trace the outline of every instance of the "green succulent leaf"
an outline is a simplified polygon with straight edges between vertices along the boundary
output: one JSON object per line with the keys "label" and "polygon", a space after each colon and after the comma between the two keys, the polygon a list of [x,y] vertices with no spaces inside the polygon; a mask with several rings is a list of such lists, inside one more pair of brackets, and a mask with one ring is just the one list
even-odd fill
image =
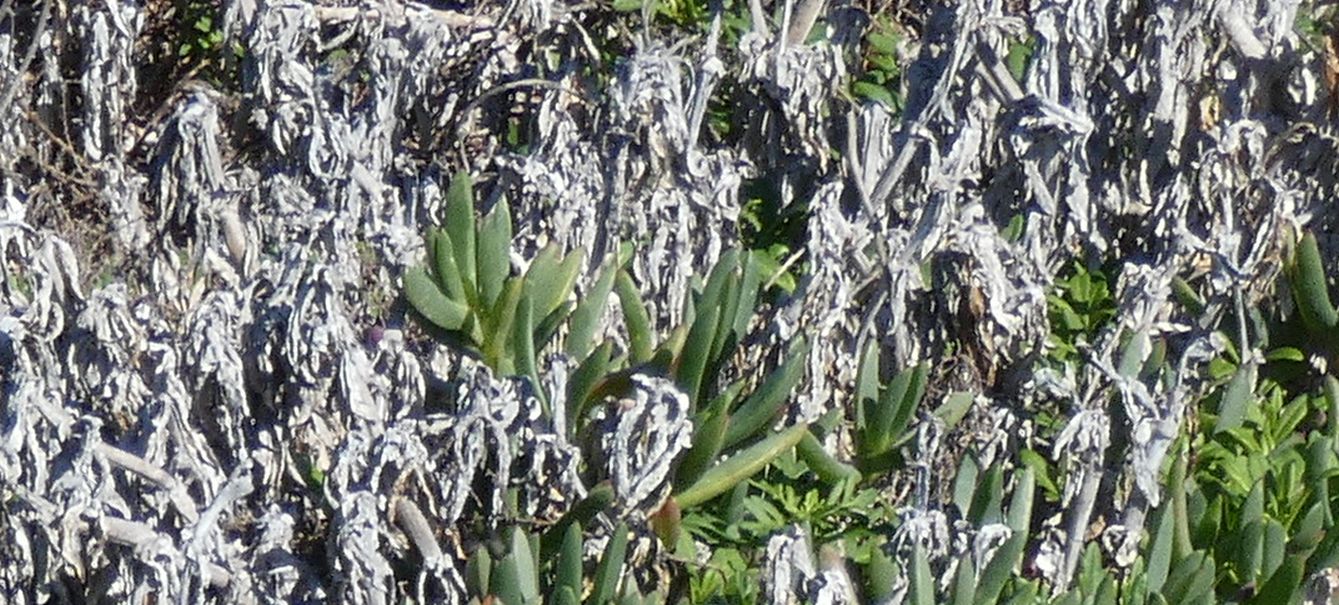
{"label": "green succulent leaf", "polygon": [[674,497],[681,509],[687,509],[710,500],[723,493],[730,490],[768,465],[778,456],[794,447],[808,431],[807,425],[796,425],[766,438],[750,447],[738,452],[706,471],[699,480]]}
{"label": "green succulent leaf", "polygon": [[565,350],[569,357],[576,359],[584,359],[595,345],[594,334],[604,313],[618,270],[611,255],[606,261],[605,266],[598,278],[572,313]]}
{"label": "green succulent leaf", "polygon": [[440,289],[423,268],[417,267],[408,270],[405,276],[405,291],[410,303],[422,316],[441,328],[449,330],[459,330],[464,324],[469,310],[462,304],[452,300]]}
{"label": "green succulent leaf", "polygon": [[625,326],[628,332],[630,360],[634,366],[651,360],[655,344],[648,313],[642,304],[639,291],[626,270],[619,269],[615,281],[615,288],[620,300]]}
{"label": "green succulent leaf", "polygon": [[628,528],[626,523],[620,523],[612,533],[596,573],[592,595],[587,602],[597,605],[602,605],[613,601],[617,593],[618,584],[624,563],[628,541]]}
{"label": "green succulent leaf", "polygon": [[512,237],[511,215],[506,200],[502,199],[498,203],[491,214],[483,220],[478,236],[477,249],[478,281],[482,304],[487,307],[493,305],[500,294],[505,280],[510,274],[510,245]]}
{"label": "green succulent leaf", "polygon": [[462,281],[468,284],[477,284],[476,274],[476,225],[471,176],[467,172],[462,170],[453,177],[447,193],[444,227],[453,248],[455,264],[459,271]]}
{"label": "green succulent leaf", "polygon": [[578,522],[571,522],[563,533],[563,542],[556,565],[556,576],[555,587],[560,590],[564,588],[568,589],[575,595],[582,593],[584,576],[583,569],[583,552],[582,525]]}
{"label": "green succulent leaf", "polygon": [[1248,363],[1239,367],[1223,394],[1218,413],[1218,419],[1214,426],[1215,435],[1241,426],[1247,414],[1250,405],[1254,400],[1254,395],[1257,371],[1255,363]]}
{"label": "green succulent leaf", "polygon": [[1297,303],[1297,309],[1308,329],[1318,334],[1326,334],[1339,323],[1339,314],[1330,300],[1325,272],[1315,236],[1307,232],[1298,244],[1295,254],[1295,264],[1292,274],[1293,295]]}
{"label": "green succulent leaf", "polygon": [[914,605],[933,605],[935,602],[934,585],[929,566],[928,559],[919,543],[915,543],[913,547],[912,562],[912,571],[909,590],[909,601]]}

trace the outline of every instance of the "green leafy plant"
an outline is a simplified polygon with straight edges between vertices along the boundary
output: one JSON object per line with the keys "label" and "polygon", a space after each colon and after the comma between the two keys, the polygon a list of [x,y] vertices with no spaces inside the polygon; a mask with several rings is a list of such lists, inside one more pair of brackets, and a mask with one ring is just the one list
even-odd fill
{"label": "green leafy plant", "polygon": [[[583,555],[584,541],[582,526],[578,521],[550,528],[543,537],[519,528],[508,529],[506,543],[492,545],[482,544],[471,554],[467,562],[465,575],[467,594],[480,602],[488,602],[492,598],[507,604],[522,605],[544,603],[603,605],[609,603],[664,603],[664,596],[658,593],[643,595],[632,585],[620,582],[628,553],[629,529],[625,524],[618,525],[610,534],[603,553],[594,569],[587,569]],[[559,544],[553,556],[545,557],[540,544],[554,536]]]}
{"label": "green leafy plant", "polygon": [[1049,356],[1056,361],[1071,362],[1078,360],[1078,344],[1089,340],[1115,316],[1116,306],[1106,274],[1100,269],[1091,269],[1076,260],[1068,269],[1068,275],[1056,281],[1056,292],[1048,296],[1048,313],[1051,321],[1052,331],[1050,342],[1052,349]]}
{"label": "green leafy plant", "polygon": [[[583,260],[581,250],[564,256],[553,245],[541,251],[524,274],[514,273],[509,259],[512,230],[510,212],[506,201],[502,199],[488,215],[476,221],[471,180],[467,173],[457,173],[448,191],[444,226],[429,231],[426,240],[430,261],[427,266],[410,269],[404,277],[406,295],[415,310],[432,325],[443,330],[479,356],[498,373],[527,375],[539,389],[535,356],[555,335],[558,327],[576,307],[569,299]],[[582,311],[582,321],[591,322],[588,311]]]}
{"label": "green leafy plant", "polygon": [[887,16],[881,16],[874,21],[865,38],[866,48],[863,58],[863,70],[859,78],[851,83],[851,92],[856,98],[868,101],[882,103],[888,107],[891,112],[898,114],[903,110],[904,100],[900,91],[901,81],[901,70],[897,48],[903,35]]}

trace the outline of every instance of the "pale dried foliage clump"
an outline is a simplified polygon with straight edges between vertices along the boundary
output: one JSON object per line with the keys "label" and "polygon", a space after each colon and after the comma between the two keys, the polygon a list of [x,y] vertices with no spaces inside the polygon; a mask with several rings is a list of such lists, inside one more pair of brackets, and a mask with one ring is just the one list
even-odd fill
{"label": "pale dried foliage clump", "polygon": [[[223,0],[223,45],[239,47],[236,90],[188,80],[168,89],[145,74],[156,2],[45,0],[0,3],[0,513],[0,599],[7,603],[102,602],[464,602],[463,553],[500,521],[508,497],[526,518],[553,521],[586,494],[580,474],[588,464],[608,466],[617,498],[612,514],[640,524],[666,493],[671,461],[692,440],[683,394],[660,377],[634,376],[636,397],[599,417],[601,460],[587,460],[525,381],[504,377],[413,330],[397,297],[400,273],[423,260],[422,230],[440,220],[449,173],[461,167],[476,175],[485,206],[506,195],[517,227],[511,262],[521,268],[547,243],[588,250],[579,292],[595,280],[597,262],[634,240],[633,273],[661,334],[678,324],[691,279],[742,239],[740,184],[759,175],[809,215],[803,277],[794,296],[770,310],[759,341],[779,342],[803,330],[815,344],[789,418],[810,420],[847,403],[858,353],[873,338],[899,365],[943,355],[950,340],[972,345],[935,383],[975,393],[970,433],[951,436],[996,452],[1032,442],[1032,430],[1011,411],[1040,398],[1060,403],[1069,423],[1049,452],[1068,470],[1063,518],[1037,540],[1037,567],[1050,583],[1068,585],[1089,523],[1105,518],[1104,544],[1120,562],[1142,535],[1144,513],[1162,498],[1157,472],[1202,382],[1193,368],[1223,346],[1205,332],[1227,308],[1255,303],[1271,285],[1284,243],[1302,225],[1330,226],[1336,156],[1324,59],[1294,31],[1299,1],[965,0],[919,14],[923,27],[905,47],[904,112],[849,98],[850,60],[871,18],[846,1],[754,2],[755,16],[781,15],[726,44],[718,14],[703,35],[674,40],[653,27],[619,34],[597,4],[547,0],[484,1],[461,13],[410,1]],[[1049,330],[1045,299],[1059,268],[1075,259],[1122,259],[1117,318],[1074,366],[1043,368],[1036,362]],[[907,494],[898,544],[920,541],[938,562],[998,546],[1007,527],[947,524],[938,508],[934,479]],[[811,590],[841,600],[851,587],[799,554],[808,539],[799,528],[768,543],[768,595]],[[1120,334],[1170,335],[1170,374],[1141,381],[1115,372]],[[924,416],[911,456],[931,479],[959,446]],[[722,142],[705,135],[709,99],[730,81],[739,135]],[[1171,304],[1171,275],[1198,272],[1208,312],[1187,318]],[[607,82],[587,76],[614,35],[632,43]],[[1011,41],[1031,36],[1035,51],[1021,84],[1004,65]],[[512,110],[533,116],[526,149],[506,144]],[[544,354],[542,373],[559,393],[573,361]],[[768,371],[776,356],[759,353],[738,360],[737,374]],[[622,343],[622,325],[612,308],[599,332]],[[1094,497],[1105,475],[1121,486],[1114,502]],[[1129,432],[1128,451],[1108,457],[1114,430]],[[1021,238],[1004,239],[999,226],[1021,215]],[[1105,403],[1116,392],[1126,413],[1113,420]],[[146,84],[167,91],[145,112]]]}

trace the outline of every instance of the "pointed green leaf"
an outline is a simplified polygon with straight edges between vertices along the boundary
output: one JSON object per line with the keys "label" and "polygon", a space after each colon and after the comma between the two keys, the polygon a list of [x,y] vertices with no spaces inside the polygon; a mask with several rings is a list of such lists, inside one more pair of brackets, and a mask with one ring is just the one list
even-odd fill
{"label": "pointed green leaf", "polygon": [[1248,601],[1249,605],[1279,605],[1291,603],[1302,588],[1306,562],[1306,557],[1302,555],[1294,555],[1287,558],[1261,587],[1252,599]]}
{"label": "pointed green leaf", "polygon": [[1253,401],[1257,370],[1255,364],[1249,362],[1239,367],[1223,394],[1218,413],[1218,419],[1213,429],[1216,434],[1236,428],[1241,425],[1247,413],[1248,407]]}
{"label": "pointed green leaf", "polygon": [[782,365],[772,372],[764,381],[732,414],[723,447],[729,448],[763,430],[774,420],[796,385],[803,376],[808,361],[809,343],[802,336],[792,345]]}
{"label": "pointed green leaf", "polygon": [[582,528],[579,522],[570,523],[564,532],[563,542],[556,565],[556,576],[555,587],[559,589],[564,588],[570,589],[574,595],[582,593],[584,576],[583,569],[583,550]]}
{"label": "pointed green leaf", "polygon": [[1264,527],[1261,521],[1257,520],[1248,523],[1241,529],[1235,551],[1237,571],[1242,581],[1246,583],[1254,582],[1259,576],[1263,555]]}
{"label": "pointed green leaf", "polygon": [[488,548],[484,545],[479,545],[467,561],[464,580],[469,594],[477,596],[484,596],[488,591],[492,566],[492,560]]}
{"label": "pointed green leaf", "polygon": [[567,586],[560,586],[555,593],[555,605],[580,605],[578,598],[572,589]]}
{"label": "pointed green leaf", "polygon": [[950,430],[956,426],[967,413],[975,401],[974,397],[970,392],[958,391],[949,395],[941,405],[933,413],[945,422],[945,430]]}
{"label": "pointed green leaf", "polygon": [[868,457],[880,455],[891,446],[894,436],[889,434],[903,404],[916,372],[916,368],[908,368],[898,373],[882,393],[876,406],[871,410],[867,410],[867,431],[861,442],[861,456]]}
{"label": "pointed green leaf", "polygon": [[517,305],[512,333],[512,349],[515,368],[517,373],[530,379],[535,390],[543,404],[547,404],[548,398],[539,379],[533,335],[533,324],[531,296],[527,293],[523,293]]}
{"label": "pointed green leaf", "polygon": [[909,591],[908,595],[911,605],[933,605],[935,601],[934,586],[927,557],[918,541],[913,545],[912,566]]}
{"label": "pointed green leaf", "polygon": [[480,227],[477,252],[477,277],[483,306],[492,306],[502,291],[504,280],[510,276],[511,269],[510,258],[510,245],[512,238],[511,218],[507,202],[504,198],[499,201],[490,215],[483,220]]}
{"label": "pointed green leaf", "polygon": [[596,573],[592,595],[587,602],[596,605],[603,605],[612,601],[616,595],[619,581],[624,563],[628,541],[628,528],[626,523],[620,523],[612,533]]}
{"label": "pointed green leaf", "polygon": [[720,313],[719,307],[713,307],[698,312],[686,339],[682,350],[675,363],[675,377],[678,384],[689,397],[690,409],[695,409],[700,399],[705,370],[709,362],[710,352]]}
{"label": "pointed green leaf", "polygon": [[612,343],[604,342],[585,358],[572,374],[567,383],[567,429],[574,435],[580,421],[589,407],[588,400],[600,378],[604,376],[608,368],[613,348]]}
{"label": "pointed green leaf", "polygon": [[624,323],[628,333],[630,361],[632,365],[638,365],[651,359],[654,347],[654,336],[651,329],[649,316],[641,301],[640,294],[630,275],[625,270],[619,270],[615,279],[615,286],[623,313]]}
{"label": "pointed green leaf", "polygon": [[1271,577],[1283,562],[1286,552],[1287,537],[1285,528],[1276,520],[1267,518],[1265,522],[1261,561],[1259,577],[1264,578]]}
{"label": "pointed green leaf", "polygon": [[556,245],[551,245],[540,252],[532,262],[526,274],[527,287],[532,291],[537,315],[546,316],[570,297],[584,258],[584,252],[579,248],[573,251],[565,257],[559,258]]}
{"label": "pointed green leaf", "polygon": [[683,458],[676,472],[674,486],[680,489],[686,488],[700,478],[701,474],[713,463],[720,454],[729,420],[728,408],[746,385],[746,381],[740,380],[731,385],[704,408],[697,413],[694,419],[694,429],[691,446]]}
{"label": "pointed green leaf", "polygon": [[884,552],[883,548],[874,548],[871,554],[869,563],[865,573],[867,596],[873,602],[884,602],[891,598],[894,593],[894,586],[897,579],[898,570],[894,561]]}
{"label": "pointed green leaf", "polygon": [[1308,329],[1319,336],[1339,324],[1339,315],[1329,297],[1326,275],[1315,236],[1311,233],[1306,233],[1298,244],[1295,254],[1295,264],[1291,277],[1294,297],[1298,311]]}
{"label": "pointed green leaf", "polygon": [[600,275],[572,313],[565,350],[571,359],[584,359],[594,346],[594,334],[604,313],[618,270],[611,255],[605,262],[605,266]]}
{"label": "pointed green leaf", "polygon": [[1148,557],[1148,566],[1146,574],[1146,585],[1149,593],[1156,593],[1160,591],[1169,573],[1174,539],[1174,521],[1170,502],[1164,502],[1162,506],[1155,512],[1150,524],[1152,531]]}
{"label": "pointed green leaf", "polygon": [[1031,468],[1026,468],[1021,471],[1014,489],[1009,507],[1007,523],[1013,531],[1026,533],[1030,530],[1031,513],[1036,486],[1035,477],[1035,471]]}
{"label": "pointed green leaf", "polygon": [[762,254],[750,252],[741,261],[743,272],[739,289],[740,293],[735,312],[733,330],[740,340],[748,333],[748,329],[753,317],[758,294],[760,290],[763,277],[760,266],[755,259]]}
{"label": "pointed green leaf", "polygon": [[538,570],[534,553],[527,533],[517,528],[513,528],[512,534],[510,558],[514,558],[516,563],[518,588],[523,599],[526,603],[538,602],[539,596]]}
{"label": "pointed green leaf", "polygon": [[977,582],[976,565],[973,555],[969,552],[959,559],[953,581],[951,605],[972,605],[974,601]]}
{"label": "pointed green leaf", "polygon": [[1007,541],[996,550],[990,561],[983,569],[975,592],[974,601],[975,605],[991,605],[997,601],[1006,581],[1011,577],[1013,570],[1019,563],[1026,543],[1026,534],[1022,532],[1016,532]]}
{"label": "pointed green leaf", "polygon": [[510,343],[518,305],[524,292],[523,283],[515,277],[508,279],[504,287],[504,291],[490,312],[492,323],[489,327],[489,334],[485,343],[484,352],[486,362],[496,370],[502,369],[504,360],[514,367],[514,361],[511,357]]}
{"label": "pointed green leaf", "polygon": [[435,278],[449,298],[461,303],[469,303],[469,298],[460,274],[455,262],[452,244],[444,229],[429,229],[427,243],[430,260]]}
{"label": "pointed green leaf", "polygon": [[924,393],[928,377],[928,366],[922,362],[913,369],[910,382],[890,426],[888,427],[887,434],[891,446],[896,446],[908,436],[907,429],[918,408]]}
{"label": "pointed green leaf", "polygon": [[861,480],[861,472],[853,466],[839,461],[826,451],[812,431],[808,434],[804,435],[797,447],[797,453],[800,458],[819,479],[829,485],[837,485],[847,480],[853,484]]}
{"label": "pointed green leaf", "polygon": [[459,271],[462,281],[469,284],[477,284],[476,273],[476,228],[471,176],[467,172],[462,170],[455,175],[448,189],[444,227],[453,248],[455,264]]}
{"label": "pointed green leaf", "polygon": [[857,372],[856,383],[855,418],[855,427],[857,434],[864,434],[867,430],[868,423],[867,414],[872,413],[879,396],[879,348],[877,339],[870,339],[864,349]]}
{"label": "pointed green leaf", "polygon": [[807,425],[796,425],[766,438],[750,447],[738,452],[705,472],[698,481],[674,497],[682,510],[687,509],[707,501],[733,488],[767,466],[778,456],[794,447],[808,431]]}
{"label": "pointed green leaf", "polygon": [[534,330],[534,347],[537,352],[544,349],[555,335],[576,306],[573,302],[567,301],[543,318],[539,324]]}

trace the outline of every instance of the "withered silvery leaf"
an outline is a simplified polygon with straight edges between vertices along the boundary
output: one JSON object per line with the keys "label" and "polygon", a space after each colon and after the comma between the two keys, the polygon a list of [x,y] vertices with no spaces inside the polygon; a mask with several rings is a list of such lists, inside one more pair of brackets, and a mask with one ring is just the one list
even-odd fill
{"label": "withered silvery leaf", "polygon": [[80,369],[71,376],[87,395],[95,412],[111,417],[136,417],[143,413],[150,394],[135,362],[146,347],[145,335],[129,313],[125,284],[113,284],[93,292],[75,324],[81,335],[74,338],[75,342],[68,350],[70,367]]}
{"label": "withered silvery leaf", "polygon": [[217,92],[201,87],[182,98],[165,134],[158,147],[153,184],[156,190],[158,205],[158,228],[188,228],[196,224],[198,209],[220,191],[224,184],[225,175],[220,145],[221,131]]}
{"label": "withered silvery leaf", "polygon": [[354,491],[340,500],[335,523],[332,565],[339,577],[337,593],[342,601],[359,605],[387,605],[393,602],[395,583],[390,562],[383,553],[383,537],[390,533],[385,524],[384,497],[380,498],[369,491]]}
{"label": "withered silvery leaf", "polygon": [[250,320],[245,291],[218,290],[208,294],[194,312],[189,325],[189,333],[182,362],[193,371],[184,372],[197,401],[209,401],[215,411],[218,426],[237,460],[244,459],[249,446],[243,428],[253,416],[247,392],[241,348],[242,326]]}
{"label": "withered silvery leaf", "polygon": [[809,595],[809,585],[818,575],[814,562],[811,541],[806,531],[798,526],[791,526],[784,531],[770,537],[767,544],[762,577],[765,598],[767,602],[779,605],[789,605],[801,603],[801,595]]}
{"label": "withered silvery leaf", "polygon": [[257,106],[262,110],[255,115],[258,127],[269,135],[269,142],[279,154],[292,153],[311,127],[316,101],[312,98],[315,88],[310,56],[317,44],[319,33],[313,6],[307,3],[286,1],[261,3],[243,35],[249,50],[244,59],[243,74],[245,89],[255,96]]}
{"label": "withered silvery leaf", "polygon": [[785,313],[790,316],[798,315],[795,326],[784,325],[783,337],[796,328],[804,330],[814,344],[808,352],[808,382],[800,394],[795,412],[798,420],[811,421],[844,402],[838,395],[850,392],[850,386],[855,377],[857,361],[852,353],[861,319],[854,293],[871,266],[863,251],[872,239],[871,218],[862,212],[849,219],[842,209],[841,198],[843,187],[840,182],[830,182],[821,186],[810,203],[813,213],[810,223],[807,251],[814,269],[800,281],[799,292]]}
{"label": "withered silvery leaf", "polygon": [[617,500],[625,511],[647,514],[660,504],[666,494],[670,470],[677,455],[692,444],[692,431],[688,397],[668,379],[638,374],[632,376],[632,394],[601,414],[598,420],[605,429],[601,437],[602,449],[608,457],[609,473]]}

